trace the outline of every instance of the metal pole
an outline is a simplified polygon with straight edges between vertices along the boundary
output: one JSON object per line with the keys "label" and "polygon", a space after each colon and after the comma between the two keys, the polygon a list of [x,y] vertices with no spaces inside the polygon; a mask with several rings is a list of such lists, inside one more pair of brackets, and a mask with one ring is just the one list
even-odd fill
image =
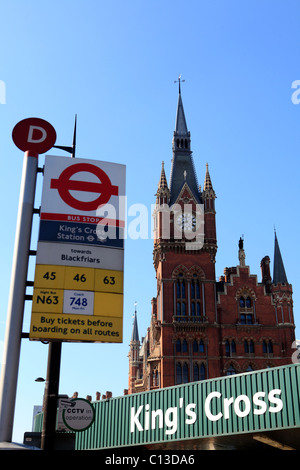
{"label": "metal pole", "polygon": [[45,388],[43,423],[41,438],[41,450],[55,450],[55,443],[56,421],[57,413],[58,395],[60,371],[61,353],[61,342],[49,342],[47,376]]}
{"label": "metal pole", "polygon": [[38,163],[38,154],[31,152],[25,152],[24,157],[22,178],[20,192],[14,252],[9,299],[8,305],[6,331],[4,342],[3,359],[0,382],[0,442],[11,442],[12,436],[18,376],[24,309],[24,305],[31,235],[33,211]]}

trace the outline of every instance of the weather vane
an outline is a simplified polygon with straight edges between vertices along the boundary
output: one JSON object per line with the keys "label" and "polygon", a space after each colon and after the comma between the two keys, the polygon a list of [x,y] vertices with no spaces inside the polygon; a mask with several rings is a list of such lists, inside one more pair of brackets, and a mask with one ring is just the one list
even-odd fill
{"label": "weather vane", "polygon": [[180,87],[181,82],[185,82],[185,80],[181,80],[181,74],[179,74],[178,80],[175,80],[174,83],[179,83],[179,95],[181,92],[181,85]]}

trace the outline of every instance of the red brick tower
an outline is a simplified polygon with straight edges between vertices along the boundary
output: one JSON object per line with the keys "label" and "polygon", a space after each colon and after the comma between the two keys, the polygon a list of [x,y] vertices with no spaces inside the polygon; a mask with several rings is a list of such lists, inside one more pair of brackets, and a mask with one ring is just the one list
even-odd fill
{"label": "red brick tower", "polygon": [[215,195],[207,164],[203,192],[198,185],[192,157],[190,133],[187,126],[183,107],[179,79],[179,93],[175,129],[172,142],[173,154],[170,182],[168,186],[163,163],[157,191],[154,215],[154,244],[153,259],[157,282],[157,295],[152,300],[152,310],[150,326],[140,347],[138,342],[136,316],[130,350],[129,393],[158,388],[236,373],[291,363],[292,350],[291,345],[295,338],[292,305],[292,287],[287,281],[277,239],[275,236],[274,272],[273,282],[270,275],[269,256],[261,261],[262,283],[258,283],[257,276],[250,273],[250,268],[245,263],[245,252],[241,238],[238,253],[239,265],[224,269],[224,276],[217,282],[215,276],[215,259],[217,251]]}

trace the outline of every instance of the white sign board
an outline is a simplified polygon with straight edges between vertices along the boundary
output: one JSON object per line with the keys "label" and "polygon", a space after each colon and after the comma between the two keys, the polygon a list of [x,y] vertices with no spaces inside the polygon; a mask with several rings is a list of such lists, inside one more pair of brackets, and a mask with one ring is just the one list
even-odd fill
{"label": "white sign board", "polygon": [[[30,339],[41,340],[57,340],[83,342],[123,342],[123,279],[124,257],[125,199],[125,165],[94,160],[50,156],[46,156],[40,216],[40,226],[37,250],[30,334]],[[107,279],[111,279],[112,283],[106,283]]]}

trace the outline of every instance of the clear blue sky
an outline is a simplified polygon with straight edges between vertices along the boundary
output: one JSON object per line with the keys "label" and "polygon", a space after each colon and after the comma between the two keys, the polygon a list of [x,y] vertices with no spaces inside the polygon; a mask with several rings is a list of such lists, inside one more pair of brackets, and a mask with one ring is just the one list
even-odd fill
{"label": "clear blue sky", "polygon": [[[300,286],[298,273],[300,116],[300,106],[292,103],[292,81],[300,80],[299,61],[300,39],[299,21],[300,3],[292,0],[187,0],[126,0],[56,0],[34,1],[12,0],[1,4],[0,55],[0,79],[5,85],[5,100],[0,99],[2,181],[0,187],[2,220],[0,342],[4,336],[23,155],[12,142],[11,132],[17,122],[31,116],[47,119],[56,128],[58,145],[71,145],[74,117],[78,115],[77,156],[126,164],[128,207],[138,202],[149,207],[149,219],[163,159],[169,180],[172,154],[171,143],[175,122],[178,88],[174,83],[180,73],[185,81],[181,88],[187,123],[191,134],[193,154],[199,183],[203,185],[207,162],[216,194],[218,248],[216,270],[217,278],[222,274],[224,267],[238,264],[238,239],[244,233],[246,262],[261,281],[260,260],[266,255],[270,256],[272,270],[275,225],[288,279],[293,284],[295,322],[299,325]],[[127,386],[129,345],[134,307],[136,300],[140,335],[144,335],[150,322],[151,300],[156,294],[156,282],[152,259],[153,242],[149,229],[148,239],[126,240],[125,255],[124,341],[122,345],[100,344],[63,344],[62,353],[60,392],[70,395],[76,390],[83,397],[110,390],[118,397]],[[44,385],[34,381],[37,376],[46,376],[48,347],[39,343],[23,340],[22,344],[13,440],[22,441],[24,432],[31,430],[33,405],[41,405]],[[25,309],[23,332],[29,331],[30,309],[30,304]],[[36,207],[40,204],[41,175],[39,177]],[[36,241],[38,221],[35,217],[32,244]],[[33,278],[34,263],[28,277]]]}

